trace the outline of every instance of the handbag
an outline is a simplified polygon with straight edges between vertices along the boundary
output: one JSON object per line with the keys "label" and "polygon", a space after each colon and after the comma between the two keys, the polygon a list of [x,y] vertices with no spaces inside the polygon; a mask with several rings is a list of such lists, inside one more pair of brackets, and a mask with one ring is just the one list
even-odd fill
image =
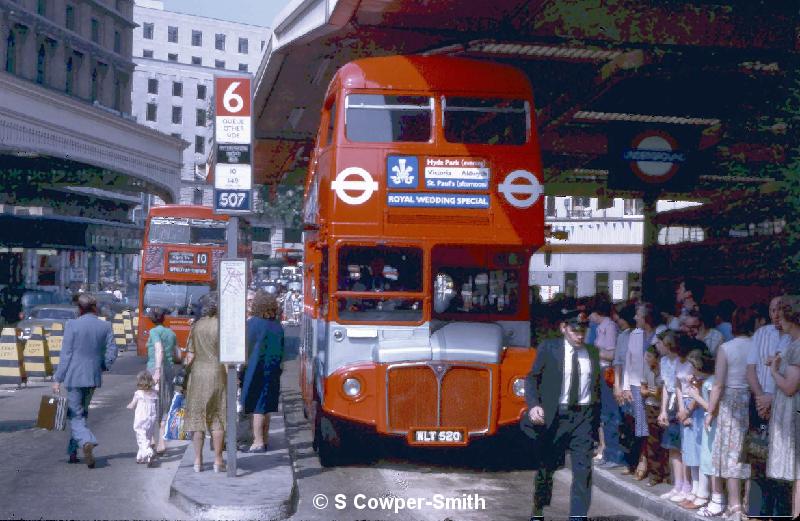
{"label": "handbag", "polygon": [[167,417],[167,421],[163,439],[166,440],[186,440],[190,438],[184,427],[185,410],[184,403],[184,395],[180,392],[175,392],[173,397]]}
{"label": "handbag", "polygon": [[605,382],[608,386],[613,388],[615,383],[615,373],[613,367],[607,367],[603,369],[603,377]]}
{"label": "handbag", "polygon": [[745,457],[745,461],[751,464],[765,464],[768,458],[769,448],[769,438],[768,427],[765,423],[758,427],[750,428],[745,435],[743,447]]}
{"label": "handbag", "polygon": [[37,427],[57,431],[62,431],[66,429],[67,411],[67,398],[59,395],[46,395],[41,397],[40,405],[37,420]]}

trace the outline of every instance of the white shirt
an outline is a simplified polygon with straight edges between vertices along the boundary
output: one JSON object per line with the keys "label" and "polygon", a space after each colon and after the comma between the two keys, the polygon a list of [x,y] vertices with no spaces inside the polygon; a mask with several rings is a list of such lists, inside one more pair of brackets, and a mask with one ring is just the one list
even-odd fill
{"label": "white shirt", "polygon": [[746,368],[748,355],[753,351],[753,343],[751,338],[740,336],[722,344],[719,349],[725,354],[727,365],[726,379],[723,385],[727,388],[746,389],[749,387],[746,379]]}
{"label": "white shirt", "polygon": [[767,357],[773,356],[779,351],[785,352],[792,339],[786,334],[781,334],[774,325],[768,324],[758,329],[752,338],[753,345],[748,354],[747,365],[755,365],[756,372],[759,383],[765,393],[774,394],[776,389],[775,383],[769,367],[766,364]]}
{"label": "white shirt", "polygon": [[[587,350],[581,347],[577,352],[578,361],[580,372],[578,403],[580,405],[586,405],[590,403],[591,395],[590,389],[591,371],[591,364]],[[574,348],[566,339],[564,342],[564,384],[561,391],[560,404],[568,404],[570,386],[572,381],[572,356]]]}
{"label": "white shirt", "polygon": [[632,386],[639,387],[645,379],[644,374],[644,331],[639,328],[635,328],[630,335],[623,373],[623,390],[630,390]]}

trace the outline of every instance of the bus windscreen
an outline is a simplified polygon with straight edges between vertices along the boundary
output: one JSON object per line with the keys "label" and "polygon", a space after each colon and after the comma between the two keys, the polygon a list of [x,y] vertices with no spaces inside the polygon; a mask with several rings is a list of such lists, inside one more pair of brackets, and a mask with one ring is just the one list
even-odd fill
{"label": "bus windscreen", "polygon": [[166,310],[169,316],[199,316],[201,298],[209,293],[210,289],[207,284],[191,283],[156,282],[147,282],[144,288],[143,306],[146,312],[155,307],[160,307]]}
{"label": "bus windscreen", "polygon": [[352,142],[427,142],[432,138],[433,98],[421,96],[403,96],[368,94],[350,94],[346,99],[345,127],[348,140]]}
{"label": "bus windscreen", "polygon": [[521,145],[527,142],[529,131],[529,104],[522,100],[514,100],[487,98],[443,97],[442,102],[445,139],[449,142],[454,143],[497,145]]}
{"label": "bus windscreen", "polygon": [[209,219],[189,219],[153,217],[150,222],[148,241],[153,244],[189,244],[198,245],[217,244],[222,245],[226,244],[226,231],[227,225],[225,221]]}

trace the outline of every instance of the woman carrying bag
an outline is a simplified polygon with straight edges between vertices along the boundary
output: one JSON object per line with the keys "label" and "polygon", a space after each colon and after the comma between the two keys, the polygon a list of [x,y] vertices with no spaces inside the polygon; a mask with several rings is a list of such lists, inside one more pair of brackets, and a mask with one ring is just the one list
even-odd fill
{"label": "woman carrying bag", "polygon": [[166,450],[164,435],[166,425],[165,418],[169,411],[173,396],[173,382],[174,354],[176,343],[176,334],[169,328],[163,325],[167,310],[156,306],[151,312],[151,319],[155,326],[148,332],[147,349],[147,368],[156,383],[158,392],[157,409],[157,419],[159,426],[157,433],[158,440],[156,448],[156,454],[162,455]]}

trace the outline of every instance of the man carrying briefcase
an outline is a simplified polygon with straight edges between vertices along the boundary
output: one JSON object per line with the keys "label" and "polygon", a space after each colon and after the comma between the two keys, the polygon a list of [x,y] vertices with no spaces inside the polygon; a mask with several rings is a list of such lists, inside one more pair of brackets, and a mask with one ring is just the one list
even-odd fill
{"label": "man carrying briefcase", "polygon": [[101,387],[102,373],[115,361],[117,354],[111,323],[97,319],[97,303],[95,297],[88,293],[82,293],[77,300],[80,313],[80,318],[66,322],[59,365],[54,377],[53,390],[57,395],[60,391],[62,382],[66,388],[68,409],[67,414],[71,431],[71,437],[68,448],[69,463],[78,463],[77,450],[80,446],[83,450],[85,462],[90,469],[96,467],[93,451],[98,442],[86,423],[90,401],[96,388]]}

